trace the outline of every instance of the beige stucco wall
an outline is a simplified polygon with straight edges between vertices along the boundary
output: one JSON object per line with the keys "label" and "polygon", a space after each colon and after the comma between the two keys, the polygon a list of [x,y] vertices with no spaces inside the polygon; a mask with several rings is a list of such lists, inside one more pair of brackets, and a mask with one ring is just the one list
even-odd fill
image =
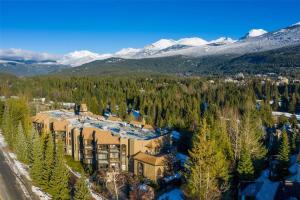
{"label": "beige stucco wall", "polygon": [[144,164],[144,176],[152,180],[153,181],[157,181],[157,175],[158,169],[160,169],[163,175],[164,171],[164,167],[162,166],[156,166],[146,163],[136,160],[134,160],[134,174],[137,175],[138,175],[138,164],[139,162]]}

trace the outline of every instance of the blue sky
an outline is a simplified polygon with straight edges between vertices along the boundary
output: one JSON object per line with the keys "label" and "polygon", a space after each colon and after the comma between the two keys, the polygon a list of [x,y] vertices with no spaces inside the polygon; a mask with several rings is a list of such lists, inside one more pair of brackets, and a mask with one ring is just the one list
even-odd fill
{"label": "blue sky", "polygon": [[300,0],[233,0],[229,1],[225,0],[160,0],[66,0],[0,0],[0,48],[20,48],[28,50],[61,54],[77,50],[85,49],[100,53],[114,52],[125,47],[142,47],[159,39],[164,38],[178,39],[184,37],[200,37],[207,40],[215,39],[222,36],[228,36],[237,39],[253,28],[261,28],[270,31],[293,24],[300,21]]}

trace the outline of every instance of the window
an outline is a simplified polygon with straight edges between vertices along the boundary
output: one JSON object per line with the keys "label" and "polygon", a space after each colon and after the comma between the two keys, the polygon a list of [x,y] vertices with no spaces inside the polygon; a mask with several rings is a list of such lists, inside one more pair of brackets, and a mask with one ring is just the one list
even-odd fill
{"label": "window", "polygon": [[140,162],[138,162],[138,175],[143,176],[144,174],[144,164]]}
{"label": "window", "polygon": [[162,172],[160,167],[157,171],[157,178],[161,178],[162,176]]}
{"label": "window", "polygon": [[101,160],[106,159],[107,159],[107,154],[98,154],[98,159],[103,159]]}
{"label": "window", "polygon": [[117,159],[119,158],[119,153],[110,153],[110,158]]}

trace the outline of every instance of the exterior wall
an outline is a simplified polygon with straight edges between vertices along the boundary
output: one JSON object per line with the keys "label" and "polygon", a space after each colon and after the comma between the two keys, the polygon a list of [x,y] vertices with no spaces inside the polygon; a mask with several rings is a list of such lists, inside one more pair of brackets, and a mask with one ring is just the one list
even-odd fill
{"label": "exterior wall", "polygon": [[[86,138],[83,137],[81,129],[67,125],[63,128],[61,128],[57,131],[53,131],[53,124],[54,120],[43,116],[43,120],[34,123],[35,127],[49,133],[52,132],[54,135],[56,140],[61,139],[64,141],[65,155],[71,155],[75,161],[82,161],[87,164],[92,164],[98,169],[105,167],[109,168],[114,167],[119,171],[130,171],[137,175],[138,175],[137,164],[142,161],[134,160],[133,158],[137,153],[141,152],[153,155],[157,155],[162,148],[170,144],[170,136],[168,135],[161,136],[157,138],[146,140],[131,138],[124,138],[120,137],[119,141],[114,137],[106,137],[106,141],[99,137],[99,144],[100,139],[107,151],[106,156],[104,155],[95,137],[95,134],[101,134],[101,131],[91,132],[92,138],[89,134],[89,130],[87,131]],[[162,166],[156,166],[143,162],[144,168],[143,176],[147,177],[156,182],[159,168],[163,175],[164,167]],[[111,142],[114,144],[107,144]],[[59,130],[64,128],[65,130]]]}
{"label": "exterior wall", "polygon": [[136,175],[140,175],[139,172],[139,165],[140,163],[143,164],[144,167],[143,172],[143,176],[148,178],[153,181],[158,181],[156,180],[160,177],[157,176],[158,172],[160,169],[162,176],[164,172],[164,167],[162,166],[157,166],[142,162],[138,160],[134,160],[134,174]]}
{"label": "exterior wall", "polygon": [[80,131],[78,129],[74,129],[73,132],[73,140],[72,138],[73,144],[73,157],[75,161],[80,161],[80,144],[79,140],[80,136]]}

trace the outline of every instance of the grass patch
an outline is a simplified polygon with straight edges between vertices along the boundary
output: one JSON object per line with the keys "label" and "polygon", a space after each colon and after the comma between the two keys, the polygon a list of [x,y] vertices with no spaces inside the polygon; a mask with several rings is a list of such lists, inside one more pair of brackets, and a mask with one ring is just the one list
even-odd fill
{"label": "grass patch", "polygon": [[79,161],[74,161],[73,157],[68,155],[65,155],[65,159],[67,163],[68,166],[70,167],[75,171],[81,174],[85,174],[84,168],[83,167]]}

